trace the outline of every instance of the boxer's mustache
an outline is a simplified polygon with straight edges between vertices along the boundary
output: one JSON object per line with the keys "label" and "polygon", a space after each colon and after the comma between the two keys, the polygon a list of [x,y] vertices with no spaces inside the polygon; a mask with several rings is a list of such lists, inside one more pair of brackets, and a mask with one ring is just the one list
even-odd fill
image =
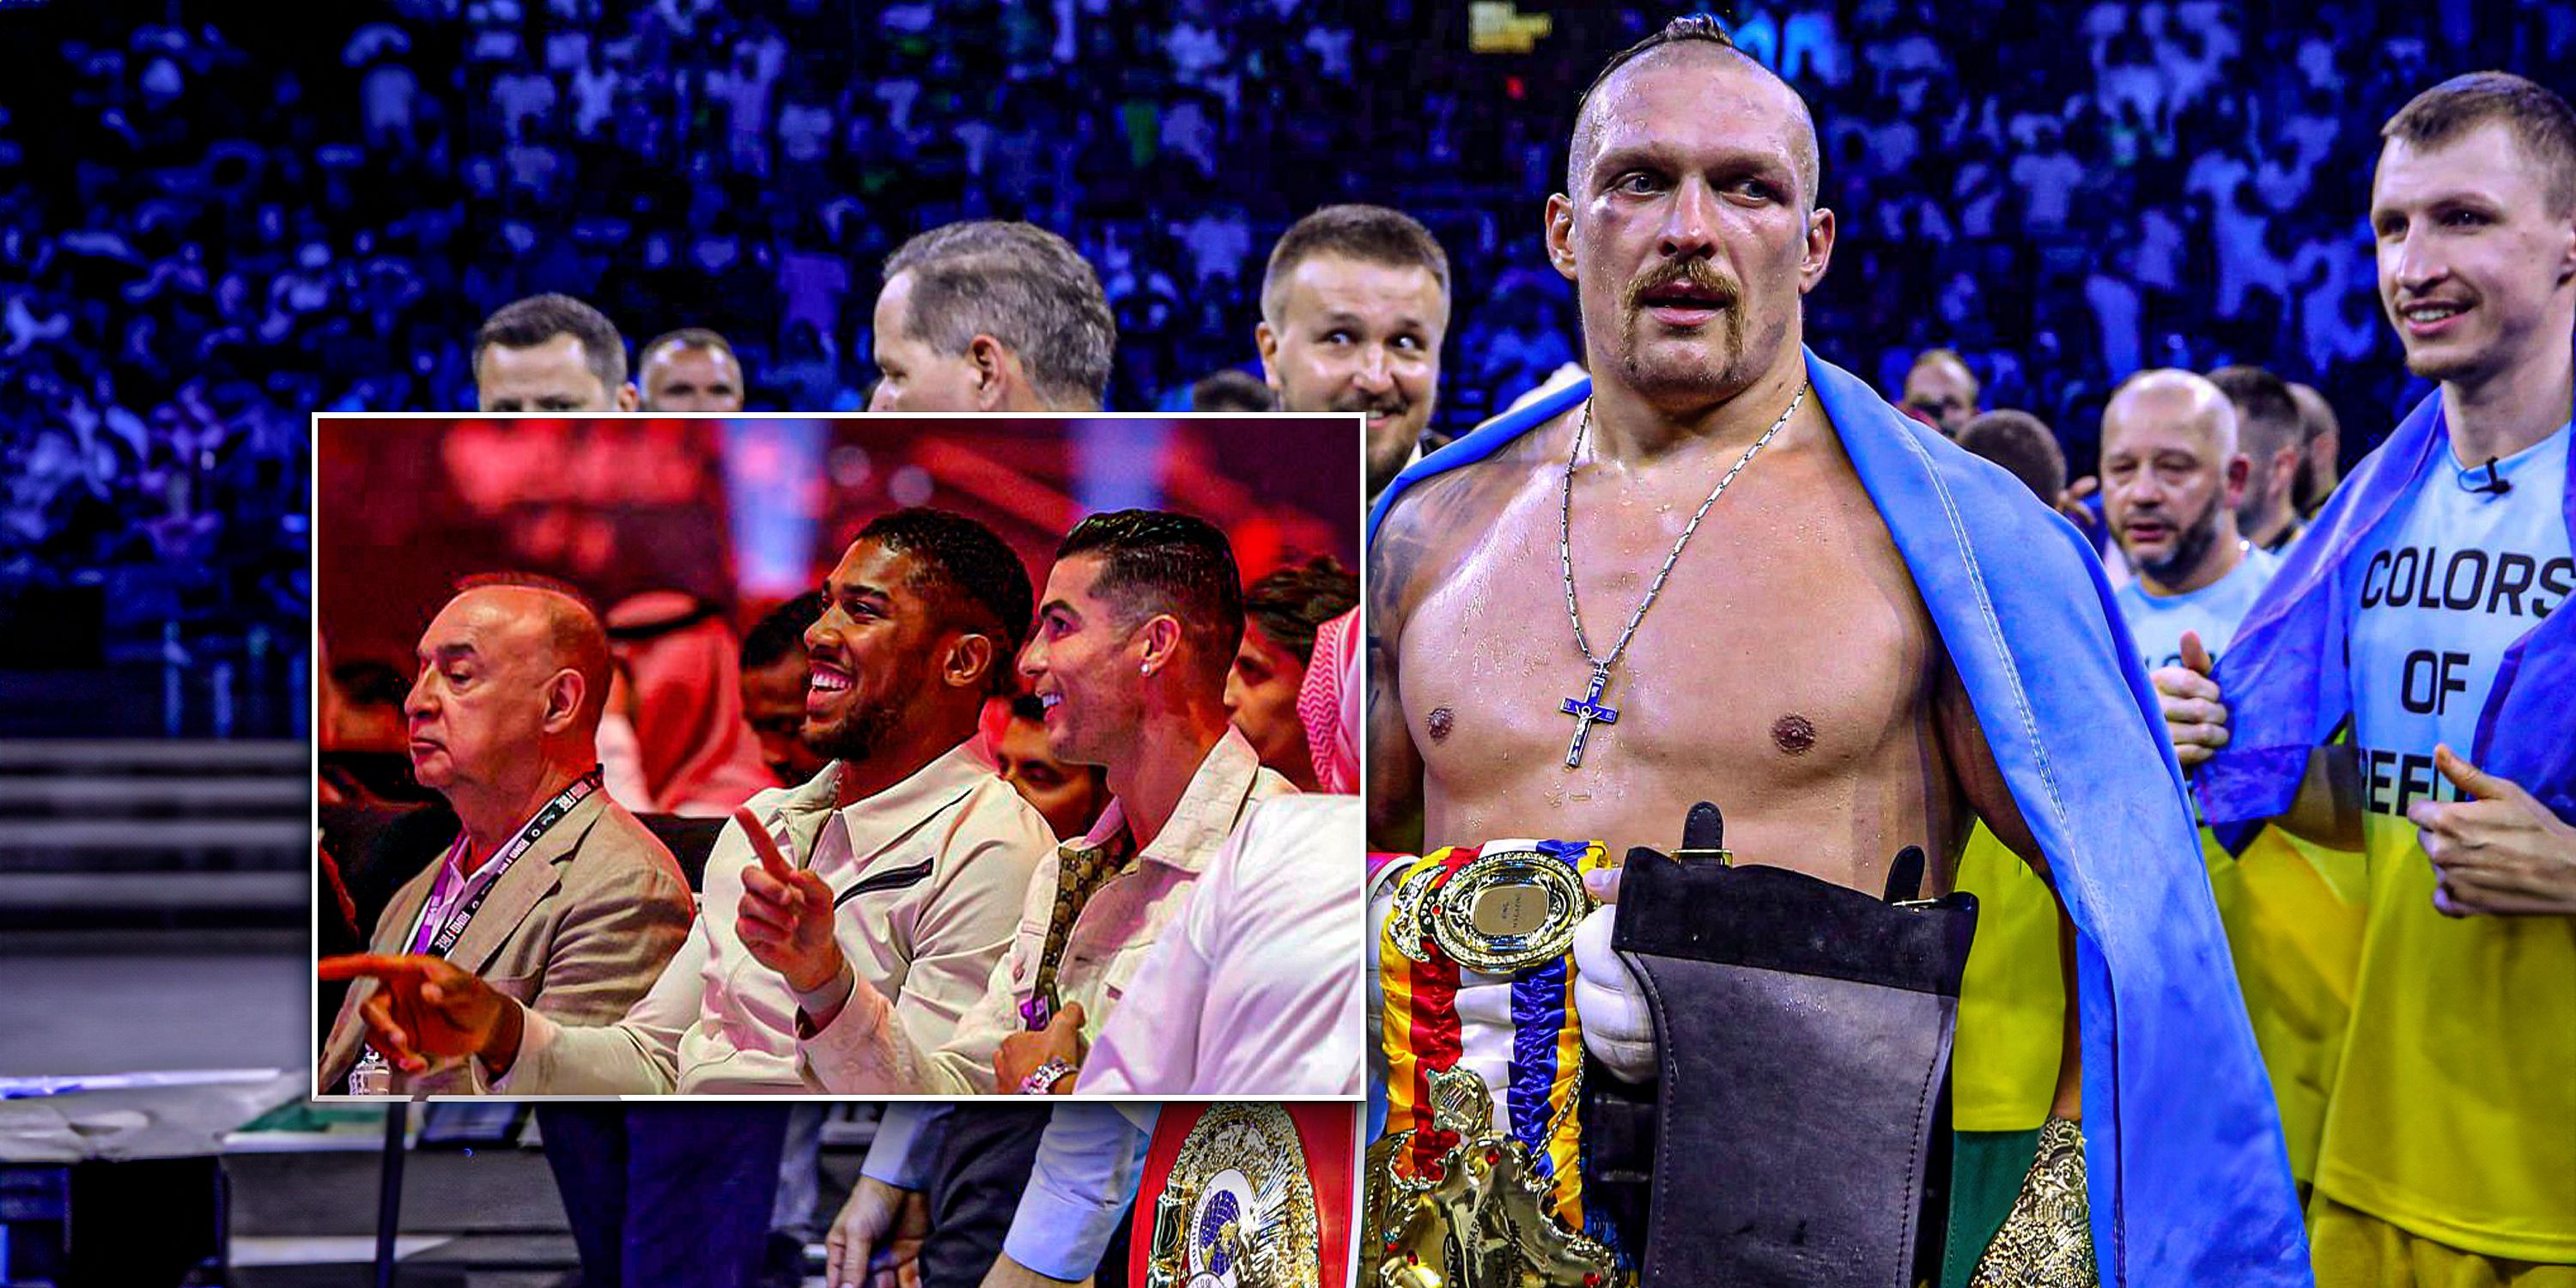
{"label": "boxer's mustache", "polygon": [[1741,300],[1741,285],[1703,259],[1673,260],[1636,278],[1623,291],[1622,304],[1631,312],[1641,307],[1646,297],[1673,285],[1685,283],[1710,296],[1713,306],[1732,310]]}

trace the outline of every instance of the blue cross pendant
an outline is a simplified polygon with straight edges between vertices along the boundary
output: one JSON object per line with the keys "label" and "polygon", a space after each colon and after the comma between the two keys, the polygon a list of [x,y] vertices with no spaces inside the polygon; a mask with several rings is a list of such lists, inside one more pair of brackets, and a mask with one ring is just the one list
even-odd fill
{"label": "blue cross pendant", "polygon": [[1608,667],[1596,663],[1590,683],[1588,694],[1580,700],[1569,696],[1563,700],[1562,711],[1577,718],[1577,725],[1571,741],[1565,763],[1570,768],[1579,766],[1591,726],[1595,723],[1615,724],[1619,714],[1617,709],[1602,705],[1598,701],[1607,683]]}

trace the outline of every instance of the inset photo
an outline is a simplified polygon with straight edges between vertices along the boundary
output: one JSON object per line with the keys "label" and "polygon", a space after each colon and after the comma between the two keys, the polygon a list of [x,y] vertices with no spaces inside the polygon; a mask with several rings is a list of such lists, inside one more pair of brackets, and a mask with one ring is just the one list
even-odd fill
{"label": "inset photo", "polygon": [[317,898],[316,1095],[1104,1096],[1352,1099],[1361,1091],[1362,817],[1356,790],[1361,416],[1266,415],[554,417],[351,415],[315,417]]}

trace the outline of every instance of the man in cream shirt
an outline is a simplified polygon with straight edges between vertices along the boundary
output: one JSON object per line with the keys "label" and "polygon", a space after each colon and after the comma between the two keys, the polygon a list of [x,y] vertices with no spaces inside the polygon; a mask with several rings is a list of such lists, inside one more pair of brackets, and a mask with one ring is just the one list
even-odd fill
{"label": "man in cream shirt", "polygon": [[[1240,581],[1224,535],[1201,520],[1162,512],[1127,511],[1086,518],[1062,543],[1020,668],[1045,706],[1050,751],[1063,760],[1105,764],[1115,800],[1089,834],[1038,865],[1011,950],[993,970],[981,996],[945,1042],[922,1042],[882,991],[856,981],[841,1000],[824,991],[798,1020],[807,1072],[824,1090],[848,1094],[921,1093],[969,1094],[1047,1089],[1071,1072],[1043,1052],[1094,1035],[1139,962],[1251,804],[1292,790],[1227,722],[1222,690],[1242,629]],[[813,968],[790,962],[790,977]]]}
{"label": "man in cream shirt", "polygon": [[[982,524],[949,513],[917,509],[892,512],[866,525],[826,583],[823,615],[805,635],[812,666],[804,739],[834,762],[805,786],[762,793],[745,806],[785,851],[811,858],[783,877],[762,869],[738,821],[719,838],[705,873],[702,913],[681,953],[647,996],[614,1025],[562,1025],[497,998],[469,976],[440,977],[439,1020],[462,1034],[496,1091],[519,1094],[731,1093],[816,1090],[798,1070],[793,1022],[801,989],[855,978],[892,1002],[893,1023],[926,1042],[945,1041],[1006,948],[1034,866],[1054,847],[1044,819],[972,752],[978,713],[1022,635],[1032,596],[1019,558]],[[813,909],[812,930],[795,955],[814,975],[773,970],[779,905]]]}
{"label": "man in cream shirt", "polygon": [[[1367,954],[1362,883],[1350,859],[1365,852],[1361,803],[1355,791],[1363,673],[1357,608],[1321,627],[1297,703],[1321,793],[1273,802],[1246,818],[1205,872],[1187,906],[1137,972],[1120,1009],[1082,1059],[1080,1089],[1098,1095],[1214,1094],[1237,1098],[1359,1096],[1363,1088],[1362,967]],[[1042,1146],[1039,1173],[1049,1170]]]}
{"label": "man in cream shirt", "polygon": [[[1115,800],[1089,834],[1040,865],[1013,948],[951,1041],[935,1048],[912,1040],[882,996],[861,985],[799,1018],[808,1073],[834,1093],[1060,1091],[1143,959],[1182,910],[1196,882],[1255,803],[1294,792],[1228,723],[1222,692],[1242,631],[1241,580],[1224,535],[1202,520],[1167,513],[1128,511],[1086,518],[1061,543],[1020,669],[1044,705],[1050,753],[1066,761],[1104,764]],[[959,1169],[970,1153],[979,1188],[954,1220],[945,1201],[929,1236],[937,1244],[946,1225],[977,1228],[936,1257],[925,1243],[917,1270],[924,1285],[972,1284],[1016,1263],[1001,1248],[1050,1115],[1039,1101],[1029,1110],[892,1106],[832,1239],[832,1281],[849,1283],[906,1261],[899,1217]],[[1077,1105],[1096,1131],[1116,1131],[1117,1106]],[[1086,1222],[1079,1242],[1115,1211]]]}
{"label": "man in cream shirt", "polygon": [[[1210,865],[1181,915],[1162,935],[1081,1064],[1080,1088],[1098,1095],[1220,1094],[1240,1098],[1360,1094],[1363,1066],[1361,965],[1365,940],[1361,885],[1349,860],[1363,850],[1361,804],[1356,794],[1362,652],[1357,609],[1322,626],[1296,705],[1324,792],[1272,801],[1250,815]],[[1112,1105],[1060,1104],[1045,1131],[1000,1255],[982,1281],[983,1288],[1038,1288],[1080,1281],[1094,1271],[1128,1209],[1160,1106],[1132,1101]]]}

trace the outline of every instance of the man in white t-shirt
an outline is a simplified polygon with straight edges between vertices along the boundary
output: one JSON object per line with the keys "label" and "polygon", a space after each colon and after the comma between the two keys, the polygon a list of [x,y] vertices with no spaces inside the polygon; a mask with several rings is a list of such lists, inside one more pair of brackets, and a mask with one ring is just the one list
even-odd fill
{"label": "man in white t-shirt", "polygon": [[2569,526],[2568,425],[2576,384],[2576,114],[2558,94],[2514,75],[2480,72],[2428,89],[2388,121],[2370,203],[2382,303],[2414,375],[2440,384],[2339,487],[2247,620],[2216,678],[2177,668],[2156,673],[2171,733],[2213,825],[2262,822],[2363,855],[2367,916],[2350,993],[2350,1015],[2320,1133],[2308,1222],[2320,1283],[2576,1285],[2576,986],[2576,763],[2565,752],[2576,645],[2563,606],[2576,587]]}
{"label": "man in white t-shirt", "polygon": [[2192,372],[2168,369],[2142,372],[2125,383],[2106,406],[2102,421],[2101,484],[2106,518],[2114,538],[2138,576],[2114,594],[2147,670],[2180,663],[2187,632],[2214,656],[2222,650],[2278,564],[2273,555],[2251,548],[2240,536],[2235,515],[2251,466],[2237,445],[2238,420],[2229,399],[2213,382]]}

